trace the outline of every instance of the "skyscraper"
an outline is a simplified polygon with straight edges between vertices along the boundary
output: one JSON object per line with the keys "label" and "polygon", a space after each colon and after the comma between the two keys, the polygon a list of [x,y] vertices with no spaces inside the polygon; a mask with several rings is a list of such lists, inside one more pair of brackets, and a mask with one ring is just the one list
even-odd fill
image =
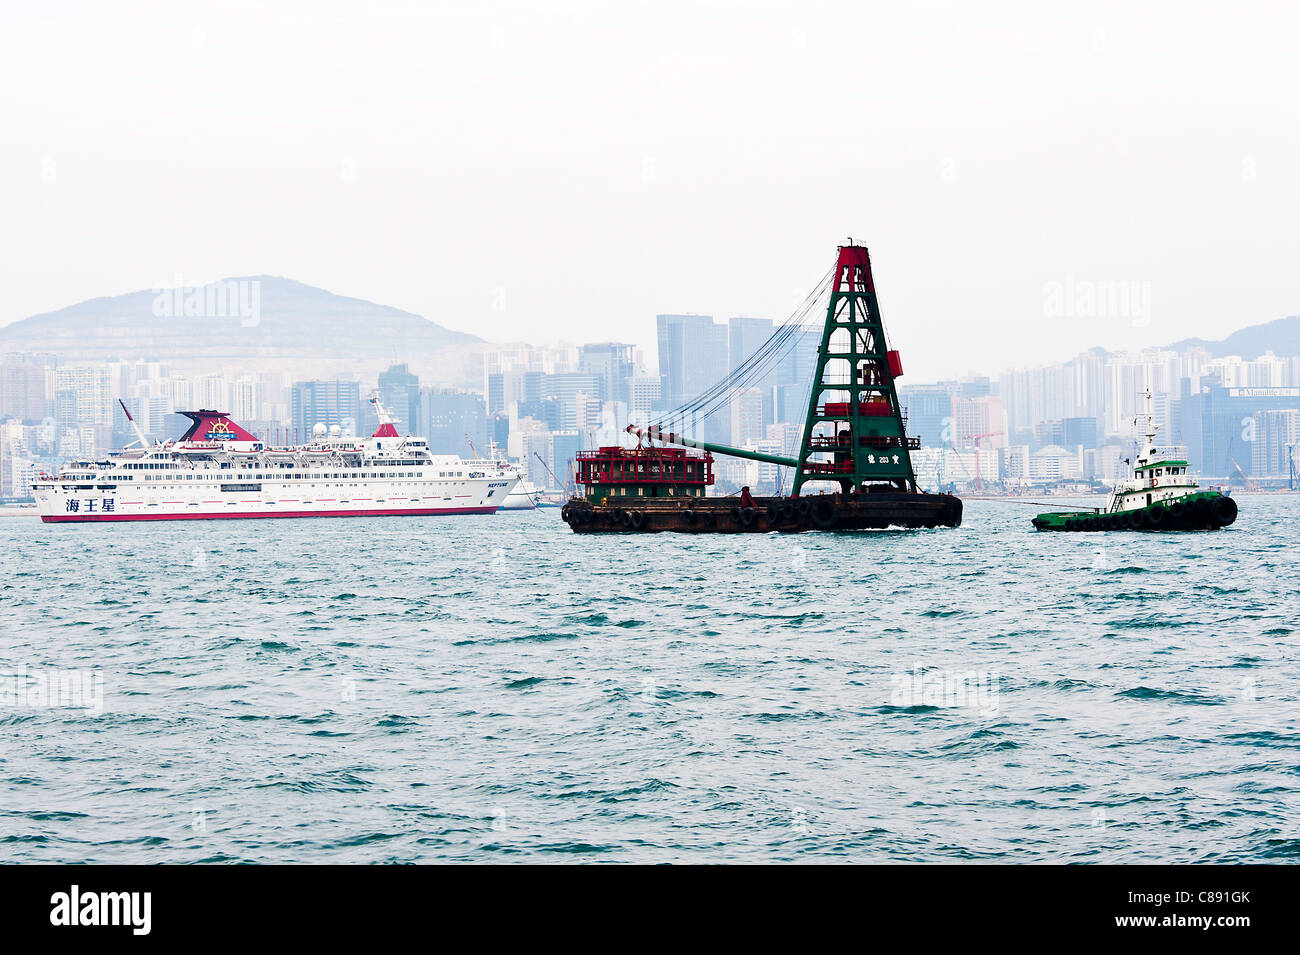
{"label": "skyscraper", "polygon": [[420,436],[426,437],[432,453],[457,454],[467,458],[474,457],[476,449],[481,456],[489,454],[489,433],[484,397],[476,393],[444,389],[425,388],[420,390],[417,400],[416,418],[421,422]]}
{"label": "skyscraper", "polygon": [[293,433],[291,439],[302,442],[310,439],[315,425],[320,423],[328,427],[339,426],[344,434],[356,434],[360,417],[360,387],[357,382],[341,381],[313,380],[296,382],[292,385],[291,413]]}
{"label": "skyscraper", "polygon": [[756,388],[746,388],[735,393],[730,400],[730,440],[734,445],[744,447],[754,447],[765,438],[765,428],[762,411],[762,392]]}
{"label": "skyscraper", "polygon": [[[404,433],[423,434],[424,424],[418,420],[420,391],[418,376],[409,372],[408,364],[394,364],[378,375],[377,388],[386,411],[398,420],[398,430]],[[364,406],[365,430],[371,434],[379,426],[373,404],[366,402]]]}
{"label": "skyscraper", "polygon": [[984,395],[978,397],[958,398],[953,405],[954,432],[953,441],[960,447],[978,446],[984,448],[1001,448],[1008,444],[1005,433],[1005,420],[1000,397]]}
{"label": "skyscraper", "polygon": [[1289,478],[1300,442],[1300,409],[1262,410],[1253,415],[1255,427],[1254,439],[1251,446],[1251,463],[1249,469],[1251,476],[1272,479]]}
{"label": "skyscraper", "polygon": [[906,408],[908,416],[907,431],[909,436],[919,438],[923,447],[958,446],[956,431],[953,421],[953,406],[950,392],[942,386],[904,387],[900,391],[900,398]]}
{"label": "skyscraper", "polygon": [[56,415],[61,424],[74,425],[111,426],[113,401],[110,395],[108,370],[106,366],[86,363],[59,366],[54,372],[54,389],[56,397]]}
{"label": "skyscraper", "polygon": [[603,401],[629,401],[628,382],[636,372],[636,350],[634,345],[610,342],[584,345],[579,348],[578,368],[580,372],[594,375],[603,381]]}
{"label": "skyscraper", "polygon": [[22,356],[11,356],[0,361],[0,421],[10,419],[38,421],[46,416],[47,410],[45,398],[45,369],[42,364]]}
{"label": "skyscraper", "polygon": [[[729,363],[728,370],[734,373],[742,364],[753,356],[773,335],[774,326],[770,319],[743,317],[732,317],[728,322]],[[772,360],[759,363],[743,375],[743,388],[758,388],[761,400],[762,428],[773,422],[773,389],[777,381],[777,365],[774,355]],[[733,427],[732,440],[738,441]]]}
{"label": "skyscraper", "polygon": [[588,402],[595,401],[597,409],[604,397],[602,379],[594,374],[580,373],[567,373],[546,376],[542,385],[545,399],[556,399],[559,404],[559,417],[558,428],[565,430],[579,428],[579,401],[585,407]]}
{"label": "skyscraper", "polygon": [[710,316],[694,315],[657,315],[659,364],[663,405],[666,413],[664,424],[692,432],[706,440],[724,440],[727,428],[725,409],[703,421],[696,416],[673,417],[671,413],[697,398],[727,374],[727,327],[715,323]]}

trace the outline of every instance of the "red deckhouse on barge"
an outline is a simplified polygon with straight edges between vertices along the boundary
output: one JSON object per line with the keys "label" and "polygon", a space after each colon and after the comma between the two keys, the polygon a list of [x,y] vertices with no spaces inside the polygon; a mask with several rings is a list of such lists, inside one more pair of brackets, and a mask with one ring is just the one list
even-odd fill
{"label": "red deckhouse on barge", "polygon": [[105,461],[75,461],[33,486],[41,520],[54,523],[155,520],[465,514],[495,513],[519,480],[517,472],[503,463],[464,461],[456,455],[433,455],[422,438],[401,436],[376,398],[372,398],[381,424],[370,438],[346,437],[317,424],[313,442],[295,447],[272,448],[230,420],[226,413],[209,410],[182,412],[193,424],[179,440],[149,444],[138,428],[139,445],[110,455]]}

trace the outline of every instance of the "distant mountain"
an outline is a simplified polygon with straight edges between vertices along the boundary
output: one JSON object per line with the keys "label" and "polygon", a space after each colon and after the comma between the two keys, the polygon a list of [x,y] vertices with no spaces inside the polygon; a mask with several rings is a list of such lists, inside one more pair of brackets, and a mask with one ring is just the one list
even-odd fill
{"label": "distant mountain", "polygon": [[1248,327],[1237,331],[1220,341],[1208,341],[1198,338],[1185,339],[1167,346],[1170,350],[1182,350],[1193,347],[1204,347],[1215,357],[1237,355],[1246,360],[1254,360],[1264,353],[1271,350],[1278,356],[1291,356],[1300,355],[1300,314]]}
{"label": "distant mountain", "polygon": [[452,331],[418,315],[360,299],[345,297],[280,276],[255,276],[222,280],[200,288],[138,292],[86,301],[52,312],[27,318],[0,329],[0,351],[51,353],[64,360],[99,360],[143,357],[185,365],[261,364],[324,359],[344,359],[364,365],[398,360],[441,364],[449,355],[483,343],[477,336]]}

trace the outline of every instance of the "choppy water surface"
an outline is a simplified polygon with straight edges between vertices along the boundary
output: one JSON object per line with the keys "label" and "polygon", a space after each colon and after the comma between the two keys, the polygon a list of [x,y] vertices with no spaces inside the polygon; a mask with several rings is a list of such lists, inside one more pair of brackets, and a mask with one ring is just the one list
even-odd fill
{"label": "choppy water surface", "polygon": [[1035,534],[1027,505],[969,500],[961,529],[843,535],[573,536],[553,511],[492,516],[46,526],[28,518],[0,520],[0,673],[45,676],[95,668],[103,675],[102,713],[6,698],[0,708],[0,861],[91,862],[532,860],[706,861],[1285,861],[1300,858],[1299,569],[1294,543],[1300,499],[1243,496],[1239,523],[1221,533],[1175,534]]}

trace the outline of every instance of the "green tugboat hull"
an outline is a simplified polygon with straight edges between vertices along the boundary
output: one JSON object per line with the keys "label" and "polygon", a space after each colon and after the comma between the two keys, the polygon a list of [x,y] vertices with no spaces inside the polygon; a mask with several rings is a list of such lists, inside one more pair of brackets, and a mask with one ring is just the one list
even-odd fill
{"label": "green tugboat hull", "polygon": [[1042,513],[1033,519],[1034,528],[1041,531],[1065,531],[1078,532],[1123,530],[1136,531],[1168,530],[1173,531],[1212,530],[1230,525],[1237,519],[1238,507],[1234,500],[1216,491],[1194,493],[1174,500],[1159,501],[1142,508],[1104,513],[1078,511]]}

